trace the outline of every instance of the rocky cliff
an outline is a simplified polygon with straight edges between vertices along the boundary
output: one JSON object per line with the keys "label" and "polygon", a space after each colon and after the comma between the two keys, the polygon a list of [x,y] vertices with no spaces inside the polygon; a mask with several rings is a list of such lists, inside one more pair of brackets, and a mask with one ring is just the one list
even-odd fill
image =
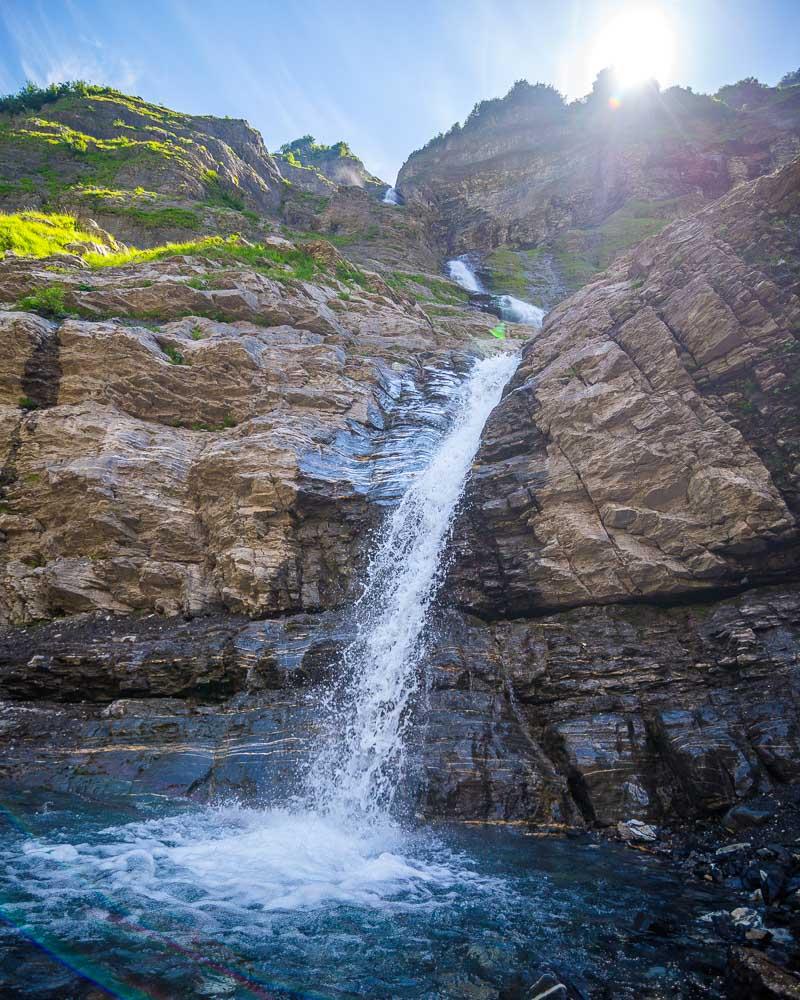
{"label": "rocky cliff", "polygon": [[381,200],[389,185],[369,172],[360,158],[356,156],[346,143],[341,141],[330,146],[316,142],[313,136],[307,135],[283,145],[275,157],[283,174],[304,189],[314,194],[330,194],[340,187],[357,187],[365,190]]}
{"label": "rocky cliff", "polygon": [[454,570],[455,586],[463,604],[491,616],[523,613],[542,607],[672,598],[791,577],[797,565],[798,461],[797,333],[800,328],[798,212],[800,205],[800,160],[775,174],[737,187],[721,201],[644,242],[597,281],[548,314],[542,334],[527,347],[510,393],[491,419],[472,483],[473,521],[462,526],[465,557]]}
{"label": "rocky cliff", "polygon": [[316,232],[335,242],[346,257],[369,266],[438,274],[441,261],[426,211],[383,205],[380,200],[388,185],[373,176],[344,142],[328,147],[302,140],[288,145],[286,153],[270,154],[261,135],[245,121],[183,114],[107,88],[69,85],[56,92],[40,91],[29,109],[24,102],[6,101],[10,109],[0,112],[0,212],[39,211],[69,213],[86,227],[94,222],[126,244],[152,248],[173,241],[185,242],[202,236],[240,234],[255,241],[269,234],[296,237]]}
{"label": "rocky cliff", "polygon": [[435,216],[438,236],[449,254],[504,249],[506,255],[485,260],[485,278],[499,290],[542,297],[542,266],[556,271],[555,286],[573,291],[611,263],[616,255],[680,217],[723,195],[736,183],[770,172],[796,155],[800,146],[800,87],[762,89],[758,104],[729,103],[677,87],[661,92],[653,84],[628,93],[618,89],[610,72],[603,71],[589,96],[567,105],[553,88],[519,81],[505,98],[480,102],[466,120],[410,156],[399,173],[397,186],[408,204],[425,206]]}
{"label": "rocky cliff", "polygon": [[[665,171],[649,135],[629,158],[635,119],[622,117],[606,164],[615,181],[600,192],[564,166],[573,148],[564,115],[601,113],[566,109],[551,95],[517,95],[410,162],[405,193],[418,207],[389,207],[358,186],[317,194],[282,179],[276,161],[244,123],[180,116],[113,95],[75,95],[7,122],[0,141],[7,208],[95,205],[101,225],[37,219],[64,234],[57,254],[0,259],[0,680],[3,783],[87,792],[133,787],[200,797],[286,788],[317,735],[314,704],[355,624],[348,612],[375,528],[448,422],[454,387],[486,344],[491,318],[467,307],[464,292],[438,275],[445,217],[448,242],[546,239],[561,226],[590,225],[635,197],[682,197],[708,203],[637,245],[550,314],[487,426],[453,538],[451,562],[427,656],[430,691],[416,752],[421,812],[431,816],[528,820],[545,826],[611,824],[634,817],[665,824],[717,815],[748,796],[777,791],[798,779],[797,638],[800,621],[797,563],[800,458],[796,361],[800,321],[800,160],[769,173],[792,145],[794,93],[760,117],[713,108],[736,133],[737,157],[696,152],[699,175],[680,165]],[[455,202],[440,198],[431,163],[460,149],[462,186]],[[463,197],[489,159],[500,172],[488,175],[479,213],[465,222]],[[534,146],[545,131],[560,150],[561,167],[515,145],[526,131]],[[486,156],[475,173],[464,135],[483,134]],[[174,212],[195,213],[199,228],[176,231]],[[173,212],[165,231],[134,212]],[[562,166],[560,211],[545,193]],[[513,227],[495,212],[504,190]],[[600,126],[588,118],[586,156]],[[659,100],[695,102],[683,92]]]}

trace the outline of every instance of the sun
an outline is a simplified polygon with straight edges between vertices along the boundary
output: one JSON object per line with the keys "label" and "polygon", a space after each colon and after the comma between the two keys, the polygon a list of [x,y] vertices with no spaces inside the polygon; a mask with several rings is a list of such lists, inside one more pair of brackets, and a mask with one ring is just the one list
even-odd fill
{"label": "sun", "polygon": [[663,84],[670,78],[675,54],[675,36],[668,18],[657,8],[636,5],[617,15],[601,29],[596,38],[592,50],[592,68],[596,72],[605,67],[613,67],[620,86],[626,89],[652,77]]}

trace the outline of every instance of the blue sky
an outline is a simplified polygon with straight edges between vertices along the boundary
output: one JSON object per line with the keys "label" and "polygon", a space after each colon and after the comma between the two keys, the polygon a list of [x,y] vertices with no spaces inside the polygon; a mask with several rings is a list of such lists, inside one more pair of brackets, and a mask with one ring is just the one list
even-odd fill
{"label": "blue sky", "polygon": [[468,114],[477,100],[504,94],[517,78],[551,82],[572,99],[585,93],[600,66],[597,40],[643,7],[659,9],[674,34],[674,58],[664,85],[679,82],[706,93],[749,74],[773,84],[786,71],[800,67],[800,0],[531,0],[272,0],[2,0],[0,7],[0,92],[16,91],[27,77],[40,82],[77,78],[106,83],[182,111],[245,117],[262,132],[269,149],[308,131],[325,143],[345,138],[372,170],[391,182],[408,153]]}

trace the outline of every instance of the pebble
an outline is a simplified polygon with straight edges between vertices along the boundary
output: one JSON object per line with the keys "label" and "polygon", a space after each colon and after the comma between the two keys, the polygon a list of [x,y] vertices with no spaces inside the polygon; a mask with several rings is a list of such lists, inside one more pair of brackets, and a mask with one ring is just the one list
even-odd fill
{"label": "pebble", "polygon": [[717,857],[725,857],[739,853],[750,848],[751,844],[748,842],[739,842],[719,848],[714,852]]}
{"label": "pebble", "polygon": [[654,827],[641,821],[635,819],[631,819],[617,824],[617,830],[622,839],[627,841],[634,840],[648,842],[654,842],[657,838],[657,832]]}

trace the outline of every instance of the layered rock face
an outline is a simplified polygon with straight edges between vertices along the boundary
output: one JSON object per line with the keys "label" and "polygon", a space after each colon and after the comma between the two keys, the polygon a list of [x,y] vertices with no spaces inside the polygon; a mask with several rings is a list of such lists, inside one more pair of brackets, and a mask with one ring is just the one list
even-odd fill
{"label": "layered rock face", "polygon": [[[585,820],[605,824],[632,817],[659,821],[718,812],[740,799],[798,779],[797,584],[751,590],[758,581],[797,579],[797,336],[800,329],[797,223],[800,206],[800,161],[775,174],[740,187],[692,219],[675,223],[551,314],[541,334],[524,348],[522,363],[486,429],[455,536],[447,599],[488,619],[512,703],[539,762],[533,769],[551,795],[556,787],[551,773],[567,782],[574,807]],[[746,589],[744,596],[719,602],[720,591]],[[575,608],[541,617],[542,609]],[[540,789],[532,801],[549,800]]]}
{"label": "layered rock face", "polygon": [[399,173],[397,186],[408,204],[421,204],[438,214],[440,236],[450,253],[490,249],[502,244],[514,247],[553,246],[571,278],[570,264],[581,263],[586,242],[605,242],[609,250],[624,248],[644,236],[635,219],[607,234],[594,229],[626,205],[635,207],[634,216],[650,218],[654,226],[722,195],[737,182],[771,171],[797,154],[800,132],[800,88],[772,92],[761,106],[739,109],[677,87],[661,93],[648,89],[616,99],[612,78],[602,74],[589,97],[566,107],[553,89],[520,81],[505,98],[479,103],[462,127],[456,127],[410,156]]}
{"label": "layered rock face", "polygon": [[[436,333],[420,307],[395,295],[377,276],[354,272],[362,283],[348,286],[333,275],[345,265],[331,246],[319,250],[331,263],[314,284],[292,279],[279,281],[244,267],[226,266],[194,255],[90,272],[79,260],[59,258],[58,286],[64,291],[68,308],[87,318],[56,321],[13,310],[0,313],[2,349],[2,617],[15,623],[98,608],[196,613],[218,605],[259,615],[340,603],[357,573],[367,535],[379,512],[367,497],[383,488],[381,455],[399,442],[404,409],[412,399],[436,422],[447,403],[436,383],[436,371],[464,368],[469,361],[454,335]],[[10,302],[53,281],[52,264],[10,257],[0,264],[0,297]],[[423,415],[420,436],[407,444],[408,476],[427,447]],[[148,326],[133,316],[160,317]],[[389,426],[399,413],[399,432]]]}
{"label": "layered rock face", "polygon": [[[424,666],[430,687],[416,739],[409,792],[422,816],[471,819],[523,819],[548,827],[614,822],[633,817],[666,824],[719,813],[741,799],[799,780],[800,730],[796,649],[800,634],[800,592],[796,587],[756,590],[713,606],[585,608],[538,618],[494,623],[450,614],[443,617]],[[0,722],[5,743],[0,773],[2,784],[98,796],[127,789],[192,796],[203,801],[233,793],[271,804],[296,790],[305,765],[325,730],[317,707],[322,685],[338,668],[337,656],[353,633],[349,618],[332,612],[252,622],[237,616],[206,616],[189,622],[153,615],[136,618],[87,613],[35,629],[6,632],[0,641]]]}
{"label": "layered rock face", "polygon": [[507,397],[490,420],[471,486],[471,503],[458,543],[463,554],[452,574],[457,601],[492,617],[527,613],[535,609],[621,601],[661,600],[794,576],[797,564],[798,460],[797,336],[800,324],[797,224],[800,195],[800,161],[741,188],[691,219],[675,223],[549,315],[541,335],[528,346]]}

